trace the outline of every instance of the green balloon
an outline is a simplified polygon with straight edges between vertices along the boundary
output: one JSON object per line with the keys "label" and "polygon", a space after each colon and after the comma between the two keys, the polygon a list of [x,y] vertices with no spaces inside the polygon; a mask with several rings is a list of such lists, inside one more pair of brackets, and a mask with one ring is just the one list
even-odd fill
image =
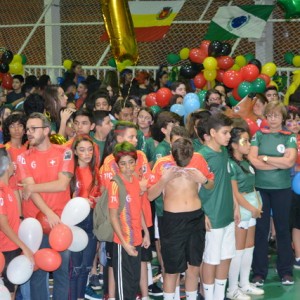
{"label": "green balloon", "polygon": [[242,98],[243,98],[249,94],[250,93],[254,92],[252,83],[251,82],[243,81],[238,87],[238,95]]}
{"label": "green balloon", "polygon": [[178,63],[181,59],[179,55],[177,54],[171,53],[167,55],[167,62],[171,65]]}
{"label": "green balloon", "polygon": [[245,59],[246,59],[247,63],[256,57],[251,53],[248,53],[244,55]]}
{"label": "green balloon", "polygon": [[253,92],[260,93],[264,93],[266,88],[266,84],[264,80],[260,78],[256,78],[252,83],[253,88]]}
{"label": "green balloon", "polygon": [[158,106],[158,105],[154,105],[150,107],[150,109],[153,113],[155,115],[162,111],[161,107]]}
{"label": "green balloon", "polygon": [[27,59],[26,55],[22,54],[21,53],[22,61],[22,65],[25,65],[27,63]]}
{"label": "green balloon", "polygon": [[293,63],[294,53],[290,52],[286,52],[284,55],[284,58],[285,62],[292,65]]}
{"label": "green balloon", "polygon": [[238,101],[231,95],[229,98],[229,102],[231,107],[237,106],[236,105],[240,102]]}
{"label": "green balloon", "polygon": [[[197,96],[198,96],[200,102],[200,106],[202,109],[204,106],[205,98],[207,91],[208,90],[200,90],[202,91],[198,92]],[[203,104],[203,107],[202,106]]]}
{"label": "green balloon", "polygon": [[108,65],[113,68],[116,68],[117,66],[114,58],[110,58],[108,62]]}

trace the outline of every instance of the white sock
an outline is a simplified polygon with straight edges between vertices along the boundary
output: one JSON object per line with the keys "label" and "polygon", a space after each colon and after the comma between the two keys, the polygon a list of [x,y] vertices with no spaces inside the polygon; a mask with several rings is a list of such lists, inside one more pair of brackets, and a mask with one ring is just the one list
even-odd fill
{"label": "white sock", "polygon": [[203,283],[204,296],[205,300],[214,300],[214,284],[207,284]]}
{"label": "white sock", "polygon": [[180,300],[180,286],[176,286],[174,299],[176,300]]}
{"label": "white sock", "polygon": [[163,296],[164,300],[174,300],[175,299],[174,296],[176,294],[172,293],[165,293],[164,291]]}
{"label": "white sock", "polygon": [[214,300],[224,300],[225,296],[225,291],[227,279],[215,279],[215,283],[214,296]]}
{"label": "white sock", "polygon": [[243,253],[240,269],[240,281],[239,285],[242,287],[249,285],[249,279],[251,268],[253,256],[254,247],[250,247],[252,248],[246,248],[244,251],[244,255]]}
{"label": "white sock", "polygon": [[232,259],[230,265],[228,277],[229,281],[229,285],[228,288],[231,292],[237,289],[238,289],[238,280],[241,267],[241,262],[244,251],[245,250],[236,250],[235,256]]}
{"label": "white sock", "polygon": [[297,262],[300,261],[300,257],[296,257],[295,259]]}
{"label": "white sock", "polygon": [[108,300],[116,300],[116,298],[108,298]]}
{"label": "white sock", "polygon": [[149,300],[149,297],[142,297],[142,300]]}
{"label": "white sock", "polygon": [[153,279],[152,268],[151,263],[148,262],[147,265],[148,281],[148,286],[152,285],[153,283]]}
{"label": "white sock", "polygon": [[197,300],[197,291],[187,291],[185,292],[186,294],[186,300]]}

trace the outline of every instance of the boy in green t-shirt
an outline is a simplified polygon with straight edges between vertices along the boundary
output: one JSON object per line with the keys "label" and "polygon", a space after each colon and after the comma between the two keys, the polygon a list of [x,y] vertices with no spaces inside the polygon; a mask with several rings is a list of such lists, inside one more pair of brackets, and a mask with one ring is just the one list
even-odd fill
{"label": "boy in green t-shirt", "polygon": [[235,254],[235,245],[234,216],[238,222],[239,216],[238,205],[234,205],[233,192],[232,194],[230,171],[227,149],[225,147],[229,144],[232,120],[222,114],[216,114],[208,119],[208,121],[197,127],[199,137],[204,140],[206,145],[201,148],[200,152],[208,163],[210,170],[215,176],[215,186],[214,190],[200,189],[200,198],[202,201],[204,211],[206,215],[206,240],[203,258],[203,281],[204,295],[206,300],[223,300],[225,296],[225,288],[231,259]]}

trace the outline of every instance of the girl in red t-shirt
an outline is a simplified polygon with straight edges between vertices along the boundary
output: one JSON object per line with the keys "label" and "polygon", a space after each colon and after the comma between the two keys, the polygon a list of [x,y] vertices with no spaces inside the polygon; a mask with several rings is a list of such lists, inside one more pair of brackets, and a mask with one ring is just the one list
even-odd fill
{"label": "girl in red t-shirt", "polygon": [[70,263],[71,267],[70,272],[70,300],[84,299],[86,286],[89,273],[92,268],[97,246],[97,239],[93,233],[93,210],[95,206],[97,198],[100,196],[100,178],[96,164],[96,156],[94,150],[94,144],[90,137],[86,135],[79,135],[74,138],[72,148],[74,153],[75,167],[74,177],[71,182],[71,189],[74,197],[83,197],[88,201],[91,207],[90,213],[87,218],[77,225],[87,233],[89,239],[87,247],[80,252],[71,252],[71,256]]}

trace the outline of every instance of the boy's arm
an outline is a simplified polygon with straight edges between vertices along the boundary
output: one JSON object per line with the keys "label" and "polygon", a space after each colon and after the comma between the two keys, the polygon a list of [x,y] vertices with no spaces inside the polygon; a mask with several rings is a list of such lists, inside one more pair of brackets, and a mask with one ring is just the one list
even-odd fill
{"label": "boy's arm", "polygon": [[133,246],[129,244],[124,240],[121,228],[121,225],[119,220],[119,216],[118,209],[114,208],[109,208],[109,210],[110,220],[114,231],[118,237],[123,247],[128,254],[128,255],[133,256],[137,256],[138,254],[138,253],[134,246]]}
{"label": "boy's arm", "polygon": [[21,249],[26,257],[30,260],[32,264],[34,264],[34,260],[32,251],[20,240],[18,236],[10,226],[8,220],[7,216],[5,215],[0,214],[0,231],[1,231],[14,243]]}

